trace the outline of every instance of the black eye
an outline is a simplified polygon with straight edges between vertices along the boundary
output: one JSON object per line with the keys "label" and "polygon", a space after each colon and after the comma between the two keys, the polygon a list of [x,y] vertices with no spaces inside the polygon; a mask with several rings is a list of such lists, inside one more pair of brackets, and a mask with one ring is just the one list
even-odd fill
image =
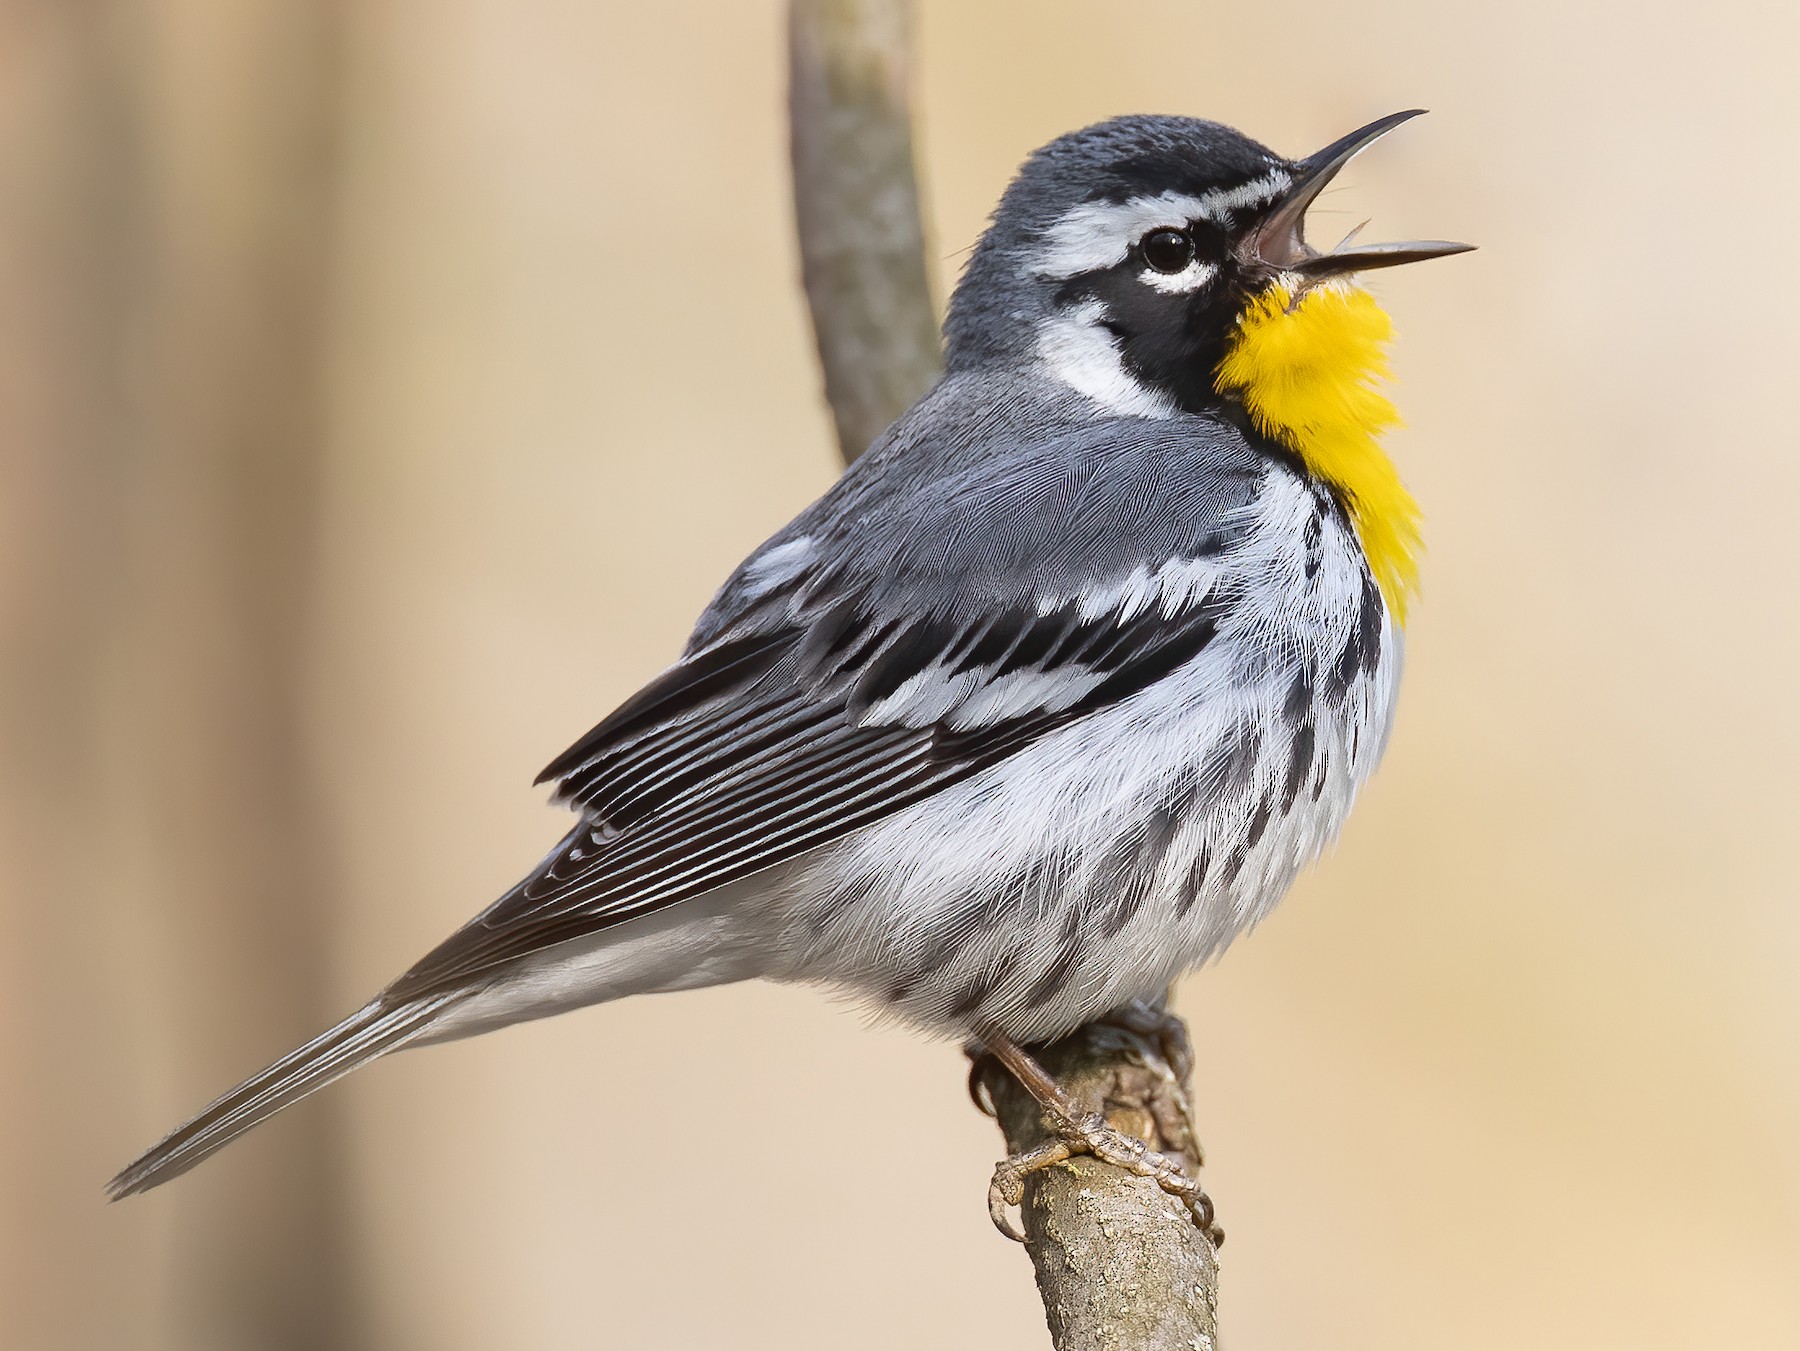
{"label": "black eye", "polygon": [[1141,240],[1140,249],[1147,264],[1156,271],[1164,273],[1178,273],[1185,269],[1194,257],[1194,246],[1187,234],[1178,230],[1165,228],[1152,231]]}

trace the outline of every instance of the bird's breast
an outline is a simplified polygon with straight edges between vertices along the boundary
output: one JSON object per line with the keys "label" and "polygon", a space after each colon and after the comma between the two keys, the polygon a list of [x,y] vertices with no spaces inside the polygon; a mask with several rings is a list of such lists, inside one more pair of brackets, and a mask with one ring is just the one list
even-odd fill
{"label": "bird's breast", "polygon": [[1416,586],[1420,548],[1419,509],[1382,446],[1382,436],[1400,423],[1398,413],[1381,389],[1389,374],[1384,351],[1392,335],[1392,322],[1367,291],[1339,281],[1303,289],[1279,282],[1248,303],[1216,376],[1220,391],[1241,401],[1259,431],[1295,453],[1316,480],[1329,486],[1345,505],[1371,569],[1392,612],[1403,621],[1407,600]]}
{"label": "bird's breast", "polygon": [[786,954],[795,977],[846,986],[912,1022],[952,1032],[990,1024],[1028,1041],[1054,1035],[1131,999],[1153,994],[1271,910],[1299,871],[1335,837],[1386,736],[1398,670],[1396,632],[1352,530],[1331,498],[1287,469],[1273,467],[1253,507],[1258,521],[1213,585],[1223,608],[1217,636],[1198,656],[1136,695],[1050,733],[987,771],[847,838],[796,867],[782,883]]}

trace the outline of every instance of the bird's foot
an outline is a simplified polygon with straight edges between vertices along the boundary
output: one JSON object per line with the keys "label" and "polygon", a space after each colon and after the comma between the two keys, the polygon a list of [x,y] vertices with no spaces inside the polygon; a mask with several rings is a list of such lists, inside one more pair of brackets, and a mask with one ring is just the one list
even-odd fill
{"label": "bird's foot", "polygon": [[1010,1209],[1022,1205],[1026,1177],[1082,1153],[1157,1183],[1160,1188],[1181,1202],[1216,1248],[1224,1242],[1211,1199],[1178,1161],[1149,1147],[1144,1141],[1114,1127],[1098,1112],[1056,1121],[1046,1112],[1046,1120],[1056,1134],[1052,1140],[999,1162],[989,1188],[990,1217],[1001,1234],[1023,1243],[1026,1236],[1011,1222]]}
{"label": "bird's foot", "polygon": [[1194,1060],[1192,1043],[1185,1022],[1168,1010],[1162,1001],[1136,1000],[1106,1015],[1099,1024],[1128,1032],[1141,1053],[1133,1052],[1134,1058],[1161,1081],[1164,1092],[1147,1095],[1145,1104],[1153,1116],[1160,1138],[1192,1158],[1196,1167],[1204,1167],[1205,1160],[1186,1087],[1192,1075]]}
{"label": "bird's foot", "polygon": [[[1022,1242],[1024,1236],[1011,1222],[1009,1211],[1023,1202],[1027,1177],[1082,1153],[1154,1182],[1180,1201],[1215,1248],[1223,1243],[1211,1200],[1184,1168],[1176,1152],[1200,1160],[1178,1067],[1185,1069],[1188,1056],[1185,1030],[1157,1006],[1144,1004],[1089,1025],[1083,1033],[1105,1063],[1123,1050],[1125,1063],[1149,1072],[1153,1082],[1138,1081],[1116,1060],[1101,1094],[1108,1109],[1134,1119],[1129,1130],[1115,1126],[1108,1114],[1078,1102],[1034,1056],[1002,1033],[987,1031],[970,1053],[975,1059],[969,1085],[979,1107],[997,1115],[987,1064],[989,1058],[1036,1103],[1048,1141],[1003,1160],[996,1168],[989,1192],[990,1215],[999,1232]],[[1151,1147],[1152,1139],[1174,1152],[1165,1153]]]}

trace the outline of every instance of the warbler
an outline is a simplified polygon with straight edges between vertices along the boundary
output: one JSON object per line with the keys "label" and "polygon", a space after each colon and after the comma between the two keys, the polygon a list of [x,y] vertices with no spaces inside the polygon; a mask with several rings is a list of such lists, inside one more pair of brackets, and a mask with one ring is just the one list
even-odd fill
{"label": "warbler", "polygon": [[[1312,248],[1303,235],[1306,210],[1351,156],[1417,111],[1381,118],[1305,159],[1287,160],[1229,127],[1180,116],[1122,116],[1061,137],[1031,155],[1001,198],[947,308],[944,376],[818,500],[748,557],[700,617],[684,654],[542,772],[578,822],[529,875],[352,1015],[218,1099],[112,1179],[114,1197],[160,1185],[299,1098],[381,1056],[607,1000],[760,977],[847,992],[886,1014],[991,1050],[1038,1097],[1063,1144],[1124,1163],[1194,1204],[1199,1190],[1175,1165],[1081,1114],[1025,1049],[1165,988],[1259,920],[1334,837],[1383,750],[1397,697],[1403,619],[1417,576],[1419,511],[1379,442],[1397,417],[1381,389],[1389,321],[1354,274],[1467,249],[1447,241]],[[1029,1157],[1001,1166],[992,1202],[1015,1200]]]}

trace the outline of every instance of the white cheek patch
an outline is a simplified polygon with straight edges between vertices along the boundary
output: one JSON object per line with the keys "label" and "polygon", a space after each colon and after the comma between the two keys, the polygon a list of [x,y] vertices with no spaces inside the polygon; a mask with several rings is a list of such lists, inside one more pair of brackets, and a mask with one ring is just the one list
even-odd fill
{"label": "white cheek patch", "polygon": [[1144,283],[1165,294],[1191,294],[1212,283],[1218,274],[1218,267],[1214,264],[1195,258],[1180,272],[1166,274],[1147,267],[1139,276]]}
{"label": "white cheek patch", "polygon": [[1168,417],[1179,411],[1170,398],[1137,380],[1125,367],[1116,337],[1103,326],[1107,310],[1102,302],[1090,299],[1063,311],[1039,324],[1037,352],[1051,376],[1114,413],[1127,416]]}
{"label": "white cheek patch", "polygon": [[1223,226],[1231,223],[1240,212],[1272,202],[1292,184],[1287,170],[1274,166],[1260,177],[1235,187],[1217,189],[1198,195],[1169,192],[1117,202],[1087,202],[1070,209],[1045,232],[1039,245],[1027,260],[1032,272],[1044,278],[1065,279],[1113,267],[1124,261],[1136,241],[1158,227],[1181,229],[1196,219]]}

